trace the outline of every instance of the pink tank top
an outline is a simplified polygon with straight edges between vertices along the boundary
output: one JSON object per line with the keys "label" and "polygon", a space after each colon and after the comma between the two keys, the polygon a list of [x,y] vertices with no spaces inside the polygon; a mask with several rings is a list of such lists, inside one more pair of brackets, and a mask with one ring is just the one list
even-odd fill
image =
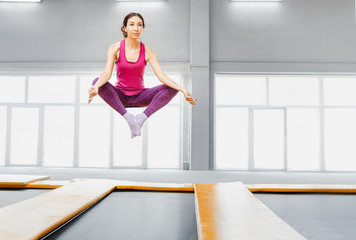
{"label": "pink tank top", "polygon": [[119,88],[124,94],[129,96],[136,95],[140,93],[144,90],[144,86],[143,77],[146,65],[145,58],[145,49],[144,44],[140,42],[140,52],[138,60],[135,62],[131,62],[127,61],[125,53],[125,40],[122,40],[120,44],[119,57],[116,63],[117,81],[115,87]]}

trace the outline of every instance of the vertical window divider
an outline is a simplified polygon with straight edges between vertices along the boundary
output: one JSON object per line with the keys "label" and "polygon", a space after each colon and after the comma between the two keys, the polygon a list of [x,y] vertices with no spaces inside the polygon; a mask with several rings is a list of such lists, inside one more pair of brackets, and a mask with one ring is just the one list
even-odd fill
{"label": "vertical window divider", "polygon": [[284,171],[287,171],[288,169],[288,151],[287,153],[288,147],[288,142],[287,123],[287,107],[285,107],[283,108],[284,118]]}
{"label": "vertical window divider", "polygon": [[[183,133],[182,139],[183,143],[182,152],[183,150],[183,170],[189,170],[190,168],[190,140],[190,132],[191,134],[190,127],[190,112],[191,108],[188,104],[184,104],[184,99],[182,96],[180,104],[182,105],[183,111],[182,119]],[[182,77],[183,85],[185,89],[189,89],[189,78],[188,74],[183,74]]]}
{"label": "vertical window divider", "polygon": [[212,116],[213,122],[212,126],[210,126],[210,129],[212,129],[212,136],[211,141],[212,151],[211,153],[213,157],[213,164],[212,169],[213,171],[217,170],[216,165],[216,142],[217,144],[216,137],[216,113],[217,109],[216,98],[216,80],[217,74],[211,71],[210,70],[211,82],[212,80],[211,84],[212,88],[210,88],[211,92],[210,95],[212,98],[211,102],[212,106],[211,113],[210,111],[210,116]]}
{"label": "vertical window divider", "polygon": [[254,141],[253,130],[253,123],[254,119],[253,114],[253,110],[251,106],[249,107],[248,108],[248,117],[249,121],[248,125],[249,147],[249,163],[248,165],[249,171],[254,170],[254,153],[253,155],[254,150],[254,146],[253,141]]}
{"label": "vertical window divider", "polygon": [[42,104],[40,104],[38,108],[39,110],[39,117],[38,136],[38,140],[37,159],[37,165],[38,167],[42,167],[44,158],[43,159],[44,151],[44,121],[45,115],[44,117],[45,106]]}
{"label": "vertical window divider", "polygon": [[29,90],[29,77],[30,76],[26,75],[25,80],[25,96],[24,103],[27,104],[28,104]]}
{"label": "vertical window divider", "polygon": [[113,160],[114,155],[113,151],[114,151],[114,133],[114,111],[112,108],[110,111],[110,131],[109,135],[110,139],[109,140],[110,144],[109,163],[109,168],[114,168],[114,158]]}
{"label": "vertical window divider", "polygon": [[5,163],[5,167],[8,166],[10,166],[11,162],[11,131],[12,125],[11,121],[12,117],[12,107],[13,106],[9,105],[7,107],[7,123],[6,130],[7,128],[6,138]]}
{"label": "vertical window divider", "polygon": [[143,169],[147,169],[148,161],[148,135],[149,121],[145,121],[147,122],[144,124],[142,131],[143,130],[142,148],[142,165],[141,165]]}
{"label": "vertical window divider", "polygon": [[318,169],[322,172],[325,172],[325,148],[324,150],[325,144],[325,138],[324,131],[325,127],[324,125],[325,121],[324,106],[324,82],[323,77],[320,76],[319,79],[319,97],[320,125],[320,169]]}
{"label": "vertical window divider", "polygon": [[[183,117],[183,108],[181,102],[178,103],[179,113],[179,130],[180,128],[179,135],[179,141],[178,162],[178,169],[180,170],[184,170],[183,163],[183,153],[182,155],[183,143],[183,123],[182,119]],[[183,82],[183,78],[180,76],[181,85],[183,85],[182,82]],[[180,94],[179,96],[176,97],[180,97]]]}
{"label": "vertical window divider", "polygon": [[267,76],[266,79],[266,105],[268,108],[269,104],[269,76]]}
{"label": "vertical window divider", "polygon": [[80,82],[81,80],[79,76],[77,76],[76,79],[75,101],[74,118],[74,133],[73,160],[73,167],[75,168],[79,167],[79,130],[80,106]]}

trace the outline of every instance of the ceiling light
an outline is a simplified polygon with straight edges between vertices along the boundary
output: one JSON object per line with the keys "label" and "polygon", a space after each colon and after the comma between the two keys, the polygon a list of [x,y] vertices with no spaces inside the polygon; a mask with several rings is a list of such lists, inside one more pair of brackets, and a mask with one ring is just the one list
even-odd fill
{"label": "ceiling light", "polygon": [[284,0],[230,0],[228,1],[235,2],[280,2]]}
{"label": "ceiling light", "polygon": [[161,2],[166,1],[168,0],[114,0],[117,2]]}
{"label": "ceiling light", "polygon": [[41,0],[0,0],[0,2],[41,2]]}

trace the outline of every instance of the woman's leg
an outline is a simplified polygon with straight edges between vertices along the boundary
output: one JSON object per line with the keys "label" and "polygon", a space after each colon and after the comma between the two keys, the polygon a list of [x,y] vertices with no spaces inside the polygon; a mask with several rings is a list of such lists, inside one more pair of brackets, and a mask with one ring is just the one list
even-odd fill
{"label": "woman's leg", "polygon": [[140,128],[141,128],[145,120],[149,117],[154,113],[169,103],[178,92],[178,90],[172,88],[164,84],[160,85],[152,88],[146,89],[137,96],[134,102],[135,106],[142,107],[147,106],[143,113],[139,114],[136,116],[136,120]]}
{"label": "woman's leg", "polygon": [[[101,98],[115,110],[121,114],[124,117],[128,124],[130,128],[131,132],[131,137],[139,136],[141,134],[140,132],[140,128],[136,122],[135,120],[135,116],[132,114],[128,113],[124,106],[128,106],[126,96],[123,92],[116,88],[109,82],[107,82],[99,88],[98,93]],[[95,78],[91,85],[93,85],[97,82],[98,78]]]}
{"label": "woman's leg", "polygon": [[[107,82],[99,88],[98,93],[99,96],[108,104],[115,110],[121,114],[122,116],[126,114],[127,110],[126,111],[125,106],[127,106],[127,103],[125,95],[118,89],[113,86],[110,82]],[[92,83],[93,86],[96,82],[97,82],[99,78],[95,78]]]}

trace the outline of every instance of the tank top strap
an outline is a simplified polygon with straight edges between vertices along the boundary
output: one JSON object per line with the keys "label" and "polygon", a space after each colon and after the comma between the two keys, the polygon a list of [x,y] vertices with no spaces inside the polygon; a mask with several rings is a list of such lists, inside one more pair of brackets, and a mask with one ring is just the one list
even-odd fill
{"label": "tank top strap", "polygon": [[145,63],[145,46],[141,41],[140,43],[141,45],[140,50],[140,54],[139,58],[141,58],[138,60]]}
{"label": "tank top strap", "polygon": [[119,61],[120,59],[124,59],[125,55],[124,56],[125,52],[125,48],[124,41],[123,39],[120,43],[119,57]]}

